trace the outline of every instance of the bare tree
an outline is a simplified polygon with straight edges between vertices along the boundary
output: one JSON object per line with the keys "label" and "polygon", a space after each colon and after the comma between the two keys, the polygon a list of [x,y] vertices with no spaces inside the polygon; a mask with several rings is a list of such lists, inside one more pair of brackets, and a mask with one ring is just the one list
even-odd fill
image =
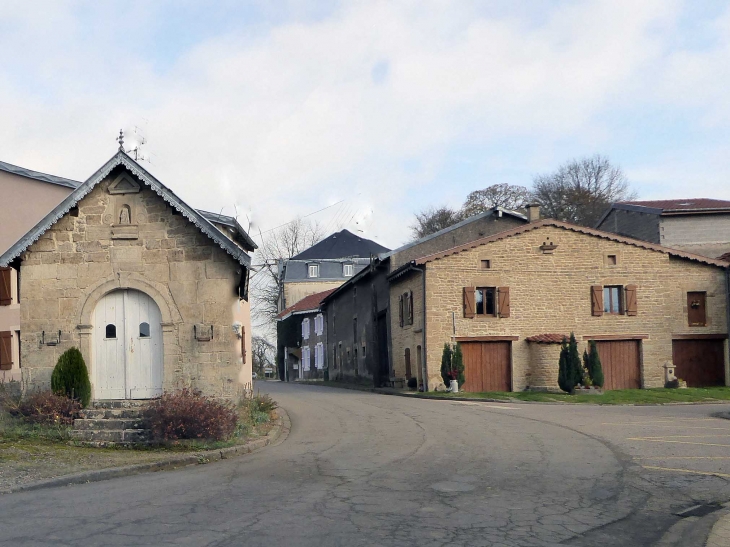
{"label": "bare tree", "polygon": [[267,330],[271,330],[278,311],[279,301],[283,280],[279,279],[278,269],[280,260],[287,260],[315,244],[322,239],[323,234],[322,227],[317,223],[299,218],[269,233],[262,237],[262,243],[256,253],[257,263],[254,268],[256,271],[251,279],[252,313],[256,321],[256,328]]}
{"label": "bare tree", "polygon": [[462,218],[461,213],[446,206],[436,208],[431,207],[415,214],[416,222],[411,227],[413,239],[416,240],[458,223]]}
{"label": "bare tree", "polygon": [[518,210],[522,209],[526,202],[530,200],[531,194],[529,190],[525,187],[517,185],[503,184],[494,184],[483,189],[471,192],[467,197],[461,211],[464,218],[469,217],[487,211],[496,207],[500,207],[510,210]]}
{"label": "bare tree", "polygon": [[251,352],[252,356],[252,364],[253,372],[256,372],[260,377],[264,376],[264,370],[267,366],[276,370],[274,363],[276,347],[263,337],[259,336],[253,336]]}
{"label": "bare tree", "polygon": [[613,165],[607,157],[599,155],[570,161],[559,167],[554,173],[538,175],[534,178],[533,198],[540,204],[543,216],[586,226],[594,226],[608,206],[613,202],[635,199],[637,194],[631,190],[627,179],[620,167]]}

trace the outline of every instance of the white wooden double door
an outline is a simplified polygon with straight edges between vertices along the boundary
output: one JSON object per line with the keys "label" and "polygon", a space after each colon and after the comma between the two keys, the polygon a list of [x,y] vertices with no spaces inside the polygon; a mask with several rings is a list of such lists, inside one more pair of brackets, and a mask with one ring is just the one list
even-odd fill
{"label": "white wooden double door", "polygon": [[162,395],[163,346],[160,310],[152,298],[142,292],[130,289],[114,291],[104,296],[97,305],[94,314],[94,390],[96,399],[142,399],[156,397]]}

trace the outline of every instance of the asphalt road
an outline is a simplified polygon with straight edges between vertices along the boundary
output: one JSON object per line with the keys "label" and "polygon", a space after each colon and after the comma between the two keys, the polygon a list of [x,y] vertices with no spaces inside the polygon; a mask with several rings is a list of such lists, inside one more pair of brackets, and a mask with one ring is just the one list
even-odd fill
{"label": "asphalt road", "polygon": [[[91,484],[0,496],[0,546],[63,545],[325,546],[396,545],[441,546],[652,545],[690,529],[695,519],[682,519],[673,513],[696,503],[730,500],[730,422],[709,416],[730,406],[609,407],[428,401],[320,387],[264,382],[256,387],[271,393],[289,413],[293,427],[285,441],[245,457],[176,471],[147,474]],[[673,544],[695,545],[686,538]]]}

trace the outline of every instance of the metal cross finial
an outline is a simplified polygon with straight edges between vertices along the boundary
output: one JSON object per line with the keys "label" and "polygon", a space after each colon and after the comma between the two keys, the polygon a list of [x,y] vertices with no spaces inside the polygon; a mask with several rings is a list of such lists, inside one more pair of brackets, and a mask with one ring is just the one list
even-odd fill
{"label": "metal cross finial", "polygon": [[120,128],[119,137],[116,139],[119,143],[119,150],[124,152],[123,147],[124,140],[123,136],[123,132]]}

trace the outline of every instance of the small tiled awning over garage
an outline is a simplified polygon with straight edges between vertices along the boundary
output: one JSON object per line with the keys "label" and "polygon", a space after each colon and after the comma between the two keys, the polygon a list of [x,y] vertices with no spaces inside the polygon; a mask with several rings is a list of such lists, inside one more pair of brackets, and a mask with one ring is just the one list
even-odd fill
{"label": "small tiled awning over garage", "polygon": [[675,366],[675,376],[687,382],[688,387],[699,387],[720,386],[725,385],[724,339],[675,339],[672,343],[673,362]]}
{"label": "small tiled awning over garage", "polygon": [[640,340],[632,339],[628,340],[595,340],[601,362],[604,375],[604,389],[608,390],[621,389],[641,389],[640,350]]}
{"label": "small tiled awning over garage", "polygon": [[465,384],[459,388],[468,392],[511,391],[512,382],[511,367],[511,340],[481,341],[477,339],[473,340],[465,339],[457,339],[461,345],[463,356],[465,372]]}

